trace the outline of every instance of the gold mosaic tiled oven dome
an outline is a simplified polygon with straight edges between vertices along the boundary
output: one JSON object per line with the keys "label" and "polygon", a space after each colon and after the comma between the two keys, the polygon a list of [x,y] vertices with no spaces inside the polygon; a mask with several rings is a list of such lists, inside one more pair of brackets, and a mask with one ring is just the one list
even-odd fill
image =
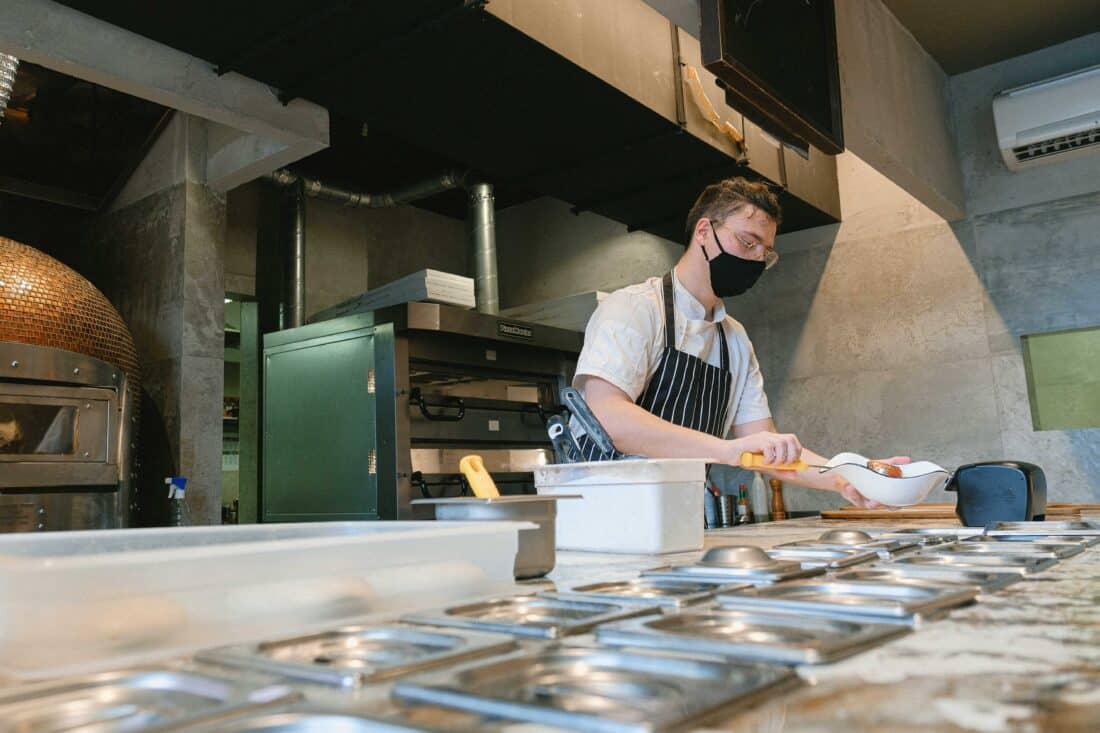
{"label": "gold mosaic tiled oven dome", "polygon": [[0,341],[10,341],[59,348],[90,356],[120,367],[129,377],[132,394],[138,394],[138,359],[131,335],[122,318],[105,296],[89,281],[64,264],[34,248],[0,236]]}

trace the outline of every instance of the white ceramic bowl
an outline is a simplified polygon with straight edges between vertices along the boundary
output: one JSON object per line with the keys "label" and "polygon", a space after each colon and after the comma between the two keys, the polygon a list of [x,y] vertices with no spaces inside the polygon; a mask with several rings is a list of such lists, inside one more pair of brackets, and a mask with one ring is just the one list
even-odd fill
{"label": "white ceramic bowl", "polygon": [[822,469],[821,473],[840,474],[864,496],[887,506],[911,506],[919,503],[935,490],[944,486],[950,478],[950,473],[936,464],[926,461],[915,462],[899,466],[902,472],[901,478],[894,478],[877,473],[867,467],[868,458],[854,453],[840,453],[827,462],[828,468]]}

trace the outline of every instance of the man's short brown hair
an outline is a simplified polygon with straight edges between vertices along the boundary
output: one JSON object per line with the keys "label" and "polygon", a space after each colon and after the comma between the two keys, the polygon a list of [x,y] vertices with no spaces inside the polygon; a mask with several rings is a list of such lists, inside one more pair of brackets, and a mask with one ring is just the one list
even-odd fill
{"label": "man's short brown hair", "polygon": [[686,225],[686,237],[689,244],[699,219],[709,219],[721,220],[747,206],[752,206],[769,216],[780,227],[782,214],[778,198],[767,184],[740,177],[734,177],[719,181],[706,187],[695,202],[688,215]]}

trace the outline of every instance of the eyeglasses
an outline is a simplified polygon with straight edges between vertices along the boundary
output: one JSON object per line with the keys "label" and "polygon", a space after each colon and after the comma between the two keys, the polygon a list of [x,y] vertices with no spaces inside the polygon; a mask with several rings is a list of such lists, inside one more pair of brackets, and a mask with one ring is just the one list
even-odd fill
{"label": "eyeglasses", "polygon": [[[770,269],[776,265],[779,260],[779,254],[772,248],[756,242],[742,238],[739,234],[731,229],[729,230],[737,244],[749,255],[746,259],[763,259],[765,265],[765,269]],[[758,257],[758,250],[764,248],[764,254],[762,258]],[[716,228],[716,224],[712,221],[712,228]]]}

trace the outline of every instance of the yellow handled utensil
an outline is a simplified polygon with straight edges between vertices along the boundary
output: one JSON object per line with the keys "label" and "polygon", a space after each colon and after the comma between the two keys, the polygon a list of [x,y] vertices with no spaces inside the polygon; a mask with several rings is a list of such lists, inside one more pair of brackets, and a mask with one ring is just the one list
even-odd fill
{"label": "yellow handled utensil", "polygon": [[479,498],[499,498],[500,493],[492,477],[485,468],[482,457],[478,455],[466,455],[459,461],[459,469],[467,480],[475,496]]}
{"label": "yellow handled utensil", "polygon": [[762,453],[742,452],[740,459],[740,466],[747,469],[754,470],[764,469],[782,471],[803,471],[812,467],[823,468],[825,467],[813,466],[801,460],[789,463],[772,465],[766,462]]}

